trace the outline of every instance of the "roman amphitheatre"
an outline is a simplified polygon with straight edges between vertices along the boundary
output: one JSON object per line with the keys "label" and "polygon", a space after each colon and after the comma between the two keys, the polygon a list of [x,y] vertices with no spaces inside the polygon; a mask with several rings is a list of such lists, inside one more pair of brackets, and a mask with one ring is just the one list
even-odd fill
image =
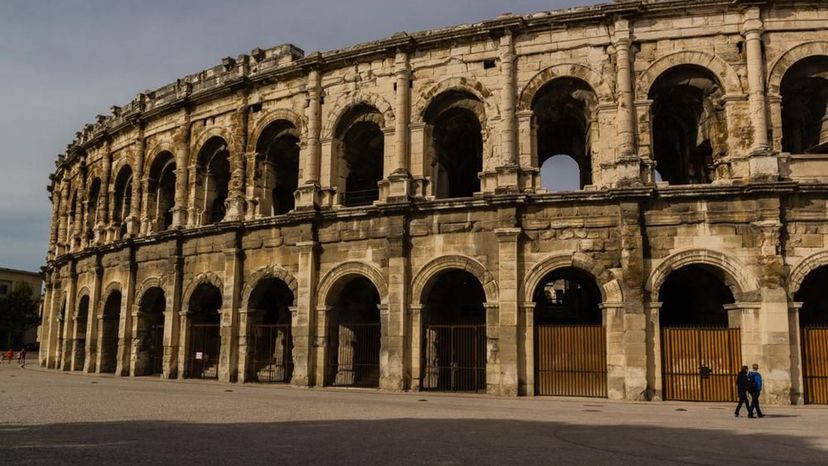
{"label": "roman amphitheatre", "polygon": [[[828,404],[828,5],[823,1],[625,1],[521,16],[508,14],[483,22],[392,37],[335,51],[307,54],[292,44],[251,51],[138,96],[82,128],[58,158],[49,185],[52,209],[39,363],[55,370],[301,386],[360,387],[386,390],[482,392],[506,396],[583,396],[633,400],[725,401],[734,399],[732,380],[741,363],[759,363],[765,376],[765,401],[774,404]],[[576,185],[557,190],[556,172]]]}

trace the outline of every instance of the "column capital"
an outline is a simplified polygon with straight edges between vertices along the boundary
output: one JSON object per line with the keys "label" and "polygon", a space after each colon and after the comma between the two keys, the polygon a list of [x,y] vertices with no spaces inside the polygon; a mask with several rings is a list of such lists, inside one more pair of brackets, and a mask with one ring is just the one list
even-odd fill
{"label": "column capital", "polygon": [[522,228],[496,228],[494,231],[497,237],[498,242],[502,243],[507,242],[516,242],[522,232]]}

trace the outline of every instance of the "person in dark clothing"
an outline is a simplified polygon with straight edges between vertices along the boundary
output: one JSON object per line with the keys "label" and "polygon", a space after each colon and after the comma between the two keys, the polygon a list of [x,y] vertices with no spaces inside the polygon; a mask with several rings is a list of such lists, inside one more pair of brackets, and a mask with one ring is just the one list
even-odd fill
{"label": "person in dark clothing", "polygon": [[760,408],[759,400],[763,386],[762,376],[758,371],[759,365],[754,363],[752,367],[752,371],[748,373],[748,387],[751,397],[751,404],[749,408],[749,417],[753,417],[754,413],[759,418],[765,417]]}
{"label": "person in dark clothing", "polygon": [[736,385],[738,397],[738,403],[735,412],[735,417],[739,417],[742,406],[743,406],[747,409],[749,417],[753,417],[753,413],[751,408],[751,404],[748,398],[748,366],[743,365],[736,379]]}

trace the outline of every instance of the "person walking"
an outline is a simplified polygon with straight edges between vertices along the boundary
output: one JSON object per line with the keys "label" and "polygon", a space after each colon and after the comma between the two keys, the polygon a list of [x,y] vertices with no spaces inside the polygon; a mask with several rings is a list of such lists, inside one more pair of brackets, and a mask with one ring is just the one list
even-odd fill
{"label": "person walking", "polygon": [[6,357],[8,361],[8,364],[11,365],[14,356],[14,352],[12,348],[10,347],[6,353]]}
{"label": "person walking", "polygon": [[735,417],[739,417],[743,405],[748,412],[749,417],[753,417],[753,413],[751,408],[751,404],[748,398],[748,365],[743,365],[736,378],[736,385],[738,397],[738,403],[735,412]]}
{"label": "person walking", "polygon": [[760,402],[759,400],[763,386],[763,382],[761,374],[758,372],[759,368],[758,364],[754,363],[752,366],[752,371],[748,373],[748,390],[751,396],[751,403],[749,409],[749,417],[753,418],[755,416],[760,418],[764,417],[760,407]]}
{"label": "person walking", "polygon": [[21,368],[25,368],[26,358],[26,352],[25,348],[21,348],[21,349],[18,354],[18,363]]}

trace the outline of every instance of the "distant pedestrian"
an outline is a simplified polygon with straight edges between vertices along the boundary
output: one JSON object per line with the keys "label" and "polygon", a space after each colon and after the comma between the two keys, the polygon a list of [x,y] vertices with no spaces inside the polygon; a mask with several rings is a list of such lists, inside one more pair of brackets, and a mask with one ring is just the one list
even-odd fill
{"label": "distant pedestrian", "polygon": [[748,412],[749,417],[753,417],[753,413],[751,408],[751,404],[748,398],[748,365],[743,365],[736,379],[736,385],[738,397],[738,403],[735,412],[735,417],[739,417],[742,406],[744,406]]}
{"label": "distant pedestrian", "polygon": [[749,417],[754,417],[754,415],[760,418],[764,417],[760,407],[760,403],[759,399],[763,388],[763,382],[761,374],[758,372],[759,368],[758,364],[754,363],[752,367],[752,371],[748,373],[748,390],[751,396],[751,404],[749,408]]}
{"label": "distant pedestrian", "polygon": [[21,368],[25,368],[26,358],[26,352],[25,348],[21,348],[21,349],[18,354],[18,363]]}
{"label": "distant pedestrian", "polygon": [[6,359],[8,360],[8,364],[11,365],[14,356],[14,352],[12,348],[10,347],[6,353]]}

